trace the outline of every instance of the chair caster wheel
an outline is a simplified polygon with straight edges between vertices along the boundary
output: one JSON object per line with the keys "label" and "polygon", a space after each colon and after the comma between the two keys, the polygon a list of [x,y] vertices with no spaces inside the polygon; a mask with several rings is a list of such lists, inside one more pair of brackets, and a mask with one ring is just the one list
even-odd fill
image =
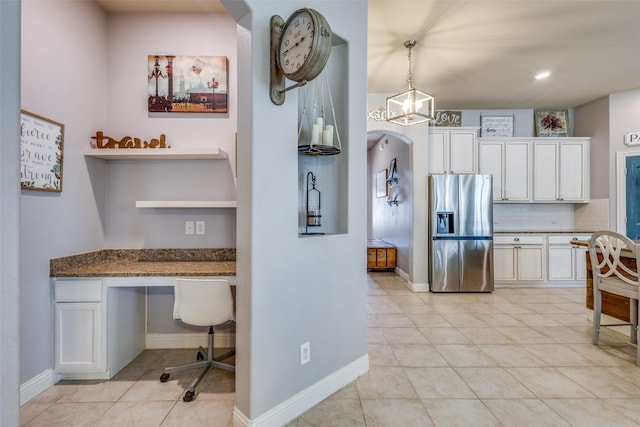
{"label": "chair caster wheel", "polygon": [[170,378],[170,374],[168,373],[162,373],[160,377],[160,381],[164,383],[165,382]]}
{"label": "chair caster wheel", "polygon": [[198,361],[204,360],[204,356],[199,352],[198,352],[196,357]]}
{"label": "chair caster wheel", "polygon": [[184,396],[183,399],[184,402],[191,402],[194,398],[195,393],[191,391],[187,391]]}

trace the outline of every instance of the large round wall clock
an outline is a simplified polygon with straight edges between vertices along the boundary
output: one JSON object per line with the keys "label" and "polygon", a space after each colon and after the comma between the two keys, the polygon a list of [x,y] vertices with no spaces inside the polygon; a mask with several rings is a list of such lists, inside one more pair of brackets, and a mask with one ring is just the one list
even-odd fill
{"label": "large round wall clock", "polygon": [[[280,16],[274,15],[271,19],[271,35],[270,94],[272,102],[277,105],[281,105],[284,101],[286,91],[303,85],[317,77],[324,68],[331,53],[332,34],[330,26],[322,14],[313,9],[303,8],[295,11],[285,22]],[[294,86],[285,89],[285,78],[297,82]]]}

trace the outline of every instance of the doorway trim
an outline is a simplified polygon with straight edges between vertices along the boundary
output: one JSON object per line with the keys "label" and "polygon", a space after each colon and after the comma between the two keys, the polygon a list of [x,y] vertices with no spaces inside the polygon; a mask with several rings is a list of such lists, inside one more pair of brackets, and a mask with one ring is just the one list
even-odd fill
{"label": "doorway trim", "polygon": [[626,223],[625,219],[626,213],[626,176],[625,178],[626,161],[627,157],[640,156],[640,151],[618,151],[616,154],[616,172],[617,182],[616,186],[617,198],[616,228],[619,233],[626,235]]}

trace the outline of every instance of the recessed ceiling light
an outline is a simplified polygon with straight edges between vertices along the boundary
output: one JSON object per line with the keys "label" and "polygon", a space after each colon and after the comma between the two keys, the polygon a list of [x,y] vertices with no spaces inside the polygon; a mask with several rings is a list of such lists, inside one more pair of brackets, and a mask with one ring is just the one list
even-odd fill
{"label": "recessed ceiling light", "polygon": [[535,78],[539,80],[542,79],[548,78],[551,74],[551,72],[549,71],[544,71],[535,75]]}

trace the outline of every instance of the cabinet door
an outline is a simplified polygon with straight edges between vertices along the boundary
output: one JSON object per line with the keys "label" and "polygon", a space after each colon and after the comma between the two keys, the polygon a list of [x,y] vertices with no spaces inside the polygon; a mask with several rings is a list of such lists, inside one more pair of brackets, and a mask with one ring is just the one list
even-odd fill
{"label": "cabinet door", "polygon": [[54,310],[55,320],[54,325],[55,331],[54,335],[55,345],[55,370],[59,372],[78,372],[100,370],[104,370],[104,347],[102,329],[102,302],[70,302],[68,303],[54,303]]}
{"label": "cabinet door", "polygon": [[516,250],[514,246],[506,245],[494,244],[494,281],[514,281],[517,279],[516,272]]}
{"label": "cabinet door", "polygon": [[517,248],[518,278],[519,281],[544,281],[545,277],[544,246],[530,245],[524,245]]}
{"label": "cabinet door", "polygon": [[566,201],[581,201],[585,200],[585,166],[584,161],[586,148],[584,143],[580,142],[563,142],[559,144],[560,160],[560,195],[560,199]]}
{"label": "cabinet door", "polygon": [[574,253],[574,249],[569,245],[549,245],[548,250],[548,272],[549,280],[573,280],[575,276]]}
{"label": "cabinet door", "polygon": [[511,202],[525,202],[530,201],[531,196],[530,192],[531,184],[530,176],[531,170],[530,166],[531,162],[530,151],[531,144],[527,141],[514,141],[512,142],[506,142],[504,146],[504,199]]}
{"label": "cabinet door", "polygon": [[493,201],[502,201],[504,198],[503,184],[504,186],[504,172],[503,168],[505,167],[504,150],[504,142],[481,142],[479,146],[479,173],[492,175]]}
{"label": "cabinet door", "polygon": [[452,173],[476,173],[476,132],[472,131],[450,131],[449,151],[449,171]]}
{"label": "cabinet door", "polygon": [[587,252],[588,252],[587,248],[581,247],[573,247],[575,264],[575,280],[582,281],[586,282],[587,275],[586,270],[587,260],[586,262]]}
{"label": "cabinet door", "polygon": [[556,142],[543,142],[537,141],[534,146],[534,201],[543,201],[541,202],[556,201],[558,198],[558,179],[559,155]]}
{"label": "cabinet door", "polygon": [[447,172],[448,158],[448,132],[444,131],[429,131],[428,152],[428,172],[438,174],[445,173]]}

